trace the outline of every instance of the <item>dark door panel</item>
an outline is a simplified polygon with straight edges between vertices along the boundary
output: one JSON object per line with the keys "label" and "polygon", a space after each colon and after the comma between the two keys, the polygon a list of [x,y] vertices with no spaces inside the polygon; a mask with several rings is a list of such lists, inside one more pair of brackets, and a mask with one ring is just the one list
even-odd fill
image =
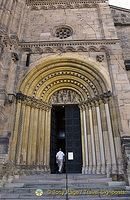
{"label": "dark door panel", "polygon": [[[66,159],[67,171],[69,173],[81,173],[82,169],[82,154],[81,137],[81,133],[80,116],[80,111],[77,105],[72,105],[70,106],[65,106],[65,124],[66,142],[66,153],[67,161]],[[74,159],[72,160],[68,160],[68,152],[73,152]]]}

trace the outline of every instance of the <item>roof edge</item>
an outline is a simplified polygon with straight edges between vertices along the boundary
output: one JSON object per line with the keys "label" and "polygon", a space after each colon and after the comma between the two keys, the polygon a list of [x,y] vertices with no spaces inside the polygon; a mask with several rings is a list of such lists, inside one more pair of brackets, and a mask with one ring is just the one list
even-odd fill
{"label": "roof edge", "polygon": [[110,7],[111,8],[123,11],[128,12],[130,12],[130,9],[120,7],[112,5],[109,5]]}

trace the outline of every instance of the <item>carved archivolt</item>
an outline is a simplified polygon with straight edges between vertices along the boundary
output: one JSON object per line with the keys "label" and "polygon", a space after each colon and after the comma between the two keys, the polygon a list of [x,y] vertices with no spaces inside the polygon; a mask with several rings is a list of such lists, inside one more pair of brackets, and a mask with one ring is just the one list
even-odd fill
{"label": "carved archivolt", "polygon": [[[45,84],[46,86],[43,91],[41,96],[41,100],[42,99],[44,95],[47,91],[48,90],[52,87],[57,84],[63,84],[67,83],[71,84],[76,85],[82,89],[83,89],[89,99],[90,95],[87,89],[87,87],[80,82],[76,80],[78,78],[82,80],[84,80],[84,81],[93,91],[95,95],[98,93],[96,88],[92,82],[87,78],[83,75],[83,74],[70,71],[58,71],[60,72],[56,72],[49,75],[45,77],[39,82],[35,88],[33,93],[33,97],[35,97],[38,90],[41,86]],[[53,81],[49,84],[47,84],[48,80],[50,80],[55,77],[62,77],[60,78],[62,79]],[[67,76],[71,76],[76,78],[73,79],[68,79]],[[65,76],[67,77],[64,77]]]}
{"label": "carved archivolt", "polygon": [[103,68],[101,72],[101,69],[98,64],[96,67],[96,62],[93,63],[88,60],[87,57],[82,56],[78,54],[77,55],[69,54],[71,53],[67,53],[63,55],[53,55],[46,58],[41,59],[37,62],[35,66],[32,66],[32,71],[31,69],[27,76],[25,80],[20,80],[22,81],[21,86],[19,89],[20,91],[28,96],[32,96],[33,98],[43,100],[41,101],[49,102],[52,96],[58,92],[59,91],[65,90],[69,90],[73,91],[79,95],[82,99],[82,102],[86,100],[109,90],[111,90],[111,86],[109,84],[109,77],[107,76],[108,72]]}

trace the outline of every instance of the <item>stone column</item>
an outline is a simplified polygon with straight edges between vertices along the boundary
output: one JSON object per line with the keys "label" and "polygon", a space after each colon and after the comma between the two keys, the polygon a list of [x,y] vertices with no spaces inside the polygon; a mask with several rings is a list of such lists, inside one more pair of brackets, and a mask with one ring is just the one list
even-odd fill
{"label": "stone column", "polygon": [[50,108],[49,110],[47,109],[45,113],[45,133],[44,148],[44,162],[45,170],[47,170],[47,171],[51,169],[49,169],[50,165],[49,167],[50,161],[50,127],[51,123],[50,125],[51,121],[51,112]]}
{"label": "stone column", "polygon": [[22,159],[23,155],[23,154],[21,150],[22,146],[22,139],[24,130],[25,122],[25,107],[26,107],[24,103],[22,103],[21,112],[21,117],[19,123],[18,136],[17,145],[16,160],[16,161],[18,165],[23,163],[21,163],[23,159],[23,157]]}
{"label": "stone column", "polygon": [[101,165],[102,163],[101,168],[101,173],[104,174],[105,174],[105,160],[104,147],[103,136],[101,123],[101,119],[99,107],[100,106],[96,105],[97,120],[98,126],[99,140],[100,146],[101,160]]}
{"label": "stone column", "polygon": [[32,164],[31,155],[32,141],[33,128],[34,118],[34,107],[31,107],[30,118],[29,130],[28,143],[28,147],[27,160],[27,164],[30,165]]}
{"label": "stone column", "polygon": [[45,119],[46,115],[46,111],[44,110],[42,110],[41,113],[41,123],[40,128],[41,126],[40,137],[40,148],[41,146],[40,151],[40,163],[44,164],[44,154],[45,140],[45,130],[46,126],[45,128],[45,123],[46,117]]}
{"label": "stone column", "polygon": [[15,3],[13,0],[7,1],[9,0],[5,0],[4,2],[3,0],[3,8],[4,12],[2,14],[1,22],[3,26],[3,28],[6,28],[7,29],[11,18],[11,14],[14,10],[13,7]]}
{"label": "stone column", "polygon": [[84,109],[83,111],[83,122],[84,134],[85,148],[85,162],[86,160],[85,165],[85,174],[89,173],[88,172],[88,164],[89,166],[88,157],[88,141],[87,134],[86,121],[86,114]]}
{"label": "stone column", "polygon": [[111,171],[111,159],[110,148],[110,144],[108,134],[108,130],[106,118],[105,107],[104,100],[103,102],[101,101],[100,105],[101,117],[102,121],[101,119],[102,125],[102,127],[104,142],[105,158],[106,160],[106,169],[107,177],[110,177]]}
{"label": "stone column", "polygon": [[41,129],[42,131],[41,126],[41,120],[42,114],[41,115],[42,111],[42,110],[39,106],[38,115],[38,125],[37,138],[37,154],[36,161],[37,165],[43,164],[42,165],[44,164],[40,162],[41,147],[40,143],[41,137]]}
{"label": "stone column", "polygon": [[110,145],[110,149],[112,162],[112,174],[117,174],[116,158],[115,151],[114,142],[112,130],[111,121],[109,109],[108,103],[105,103],[105,108],[107,121],[108,131]]}
{"label": "stone column", "polygon": [[96,160],[95,147],[94,134],[93,125],[92,110],[90,105],[89,107],[89,111],[90,125],[91,139],[92,153],[92,167],[93,165],[92,169],[92,173],[95,174],[96,170]]}
{"label": "stone column", "polygon": [[12,142],[10,150],[10,156],[9,156],[11,161],[15,162],[15,158],[16,148],[18,136],[18,131],[20,118],[21,112],[21,102],[19,99],[17,102],[17,109],[16,114],[15,127],[14,132],[12,138]]}
{"label": "stone column", "polygon": [[34,110],[33,118],[33,122],[32,127],[33,127],[32,132],[32,137],[31,152],[31,162],[34,166],[36,163],[36,151],[37,137],[38,123],[38,111],[37,104]]}
{"label": "stone column", "polygon": [[84,134],[83,121],[83,110],[82,106],[78,107],[80,108],[80,112],[81,126],[81,132],[82,146],[82,156],[83,160],[82,173],[83,175],[85,172],[85,145],[84,141],[85,143]]}
{"label": "stone column", "polygon": [[29,129],[30,117],[30,113],[31,107],[27,105],[26,104],[26,109],[24,119],[24,126],[23,133],[22,144],[22,148],[21,152],[23,153],[23,164],[27,164],[27,155],[28,151],[27,153],[27,148],[29,140],[28,136],[29,138]]}
{"label": "stone column", "polygon": [[92,172],[92,164],[93,166],[92,159],[92,152],[91,137],[91,132],[90,127],[91,129],[90,124],[89,109],[88,104],[86,107],[86,120],[87,126],[88,140],[88,154],[89,164],[88,173],[91,174]]}
{"label": "stone column", "polygon": [[116,153],[117,164],[118,170],[118,174],[124,174],[123,165],[122,151],[120,150],[122,149],[121,144],[120,136],[119,131],[119,127],[118,123],[117,118],[116,106],[114,100],[111,98],[110,97],[109,104],[110,112],[112,121],[112,125],[114,138],[115,149]]}
{"label": "stone column", "polygon": [[95,142],[96,154],[97,166],[96,173],[99,174],[101,173],[101,156],[102,156],[100,152],[100,146],[99,135],[98,124],[96,112],[97,111],[95,106],[96,106],[94,102],[92,109],[93,117],[93,124],[94,130]]}
{"label": "stone column", "polygon": [[47,141],[46,139],[47,143],[47,150],[46,159],[47,157],[46,161],[49,172],[50,170],[50,139],[51,125],[51,109],[48,109],[47,114]]}
{"label": "stone column", "polygon": [[44,166],[48,165],[47,164],[47,114],[48,114],[46,110],[45,113],[45,131],[44,144]]}
{"label": "stone column", "polygon": [[1,25],[2,23],[4,12],[4,8],[7,2],[7,0],[1,0],[0,5],[1,8],[0,13]]}

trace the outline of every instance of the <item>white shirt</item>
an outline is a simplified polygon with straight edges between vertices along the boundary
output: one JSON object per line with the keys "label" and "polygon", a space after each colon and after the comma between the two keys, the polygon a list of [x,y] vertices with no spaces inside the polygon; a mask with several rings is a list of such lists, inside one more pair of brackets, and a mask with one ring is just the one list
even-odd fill
{"label": "white shirt", "polygon": [[62,151],[59,151],[56,155],[57,159],[59,159],[63,160],[64,154]]}

